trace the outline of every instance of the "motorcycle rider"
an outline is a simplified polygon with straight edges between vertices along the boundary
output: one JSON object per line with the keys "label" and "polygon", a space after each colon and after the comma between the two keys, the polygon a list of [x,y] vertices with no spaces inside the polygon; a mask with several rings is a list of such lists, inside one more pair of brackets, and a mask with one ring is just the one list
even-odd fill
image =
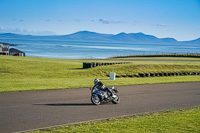
{"label": "motorcycle rider", "polygon": [[110,91],[111,90],[107,88],[109,87],[105,87],[105,85],[100,81],[99,80],[97,77],[95,80],[94,78],[94,85],[95,83],[94,87],[98,88],[96,89],[102,90],[106,92],[108,92],[106,91],[110,92],[111,96],[113,96],[112,92]]}

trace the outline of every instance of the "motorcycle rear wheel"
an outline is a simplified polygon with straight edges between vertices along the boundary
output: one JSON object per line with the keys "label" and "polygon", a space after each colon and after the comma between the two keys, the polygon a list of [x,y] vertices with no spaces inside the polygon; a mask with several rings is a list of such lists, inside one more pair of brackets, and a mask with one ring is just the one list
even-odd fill
{"label": "motorcycle rear wheel", "polygon": [[100,98],[97,96],[96,98],[93,94],[91,97],[91,102],[95,105],[100,105],[101,101],[100,103]]}

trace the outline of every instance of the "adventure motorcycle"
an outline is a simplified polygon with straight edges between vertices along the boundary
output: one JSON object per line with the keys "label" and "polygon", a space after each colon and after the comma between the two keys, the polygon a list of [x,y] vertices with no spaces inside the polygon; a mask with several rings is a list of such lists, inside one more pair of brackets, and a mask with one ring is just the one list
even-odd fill
{"label": "adventure motorcycle", "polygon": [[[120,101],[120,99],[117,93],[118,93],[117,89],[113,88],[115,87],[111,87],[107,88],[111,91],[109,92],[110,91],[106,90],[100,90],[95,87],[91,88],[91,102],[95,105],[99,105],[104,102],[112,102],[114,104],[118,104]],[[110,93],[111,92],[112,92],[112,96],[111,97],[111,93]]]}

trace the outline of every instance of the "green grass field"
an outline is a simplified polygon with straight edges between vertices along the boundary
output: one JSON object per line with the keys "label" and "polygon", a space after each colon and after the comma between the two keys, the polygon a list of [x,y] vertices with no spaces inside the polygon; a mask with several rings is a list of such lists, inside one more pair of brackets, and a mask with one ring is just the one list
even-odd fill
{"label": "green grass field", "polygon": [[130,85],[139,84],[167,83],[182,82],[200,81],[200,76],[188,76],[166,77],[144,78],[118,78],[114,81],[109,80],[107,76],[110,72],[114,72],[117,74],[133,74],[143,72],[177,72],[200,71],[200,62],[157,62],[147,61],[143,62],[139,61],[134,61],[129,64],[118,65],[104,66],[88,69],[82,69],[82,62],[113,62],[115,61],[103,60],[81,60],[59,59],[40,58],[26,57],[0,56],[0,92],[22,91],[35,90],[57,89],[76,88],[85,87],[89,87],[93,86],[93,79],[98,78],[104,82],[106,86]]}
{"label": "green grass field", "polygon": [[81,133],[85,132],[92,133],[142,133],[193,133],[199,133],[200,131],[200,107],[196,107],[196,108],[181,110],[177,110],[167,111],[156,113],[152,113],[140,115],[135,115],[127,117],[114,118],[100,121],[93,122],[89,122],[65,126],[54,128],[43,129],[38,131],[34,131],[31,133],[50,133],[48,132],[57,133]]}

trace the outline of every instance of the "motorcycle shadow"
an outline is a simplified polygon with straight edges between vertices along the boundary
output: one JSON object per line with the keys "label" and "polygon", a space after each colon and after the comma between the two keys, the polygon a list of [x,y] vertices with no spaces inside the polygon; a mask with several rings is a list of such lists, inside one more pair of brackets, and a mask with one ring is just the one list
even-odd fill
{"label": "motorcycle shadow", "polygon": [[34,104],[32,105],[37,105],[50,106],[95,106],[91,103],[54,103],[52,104]]}

